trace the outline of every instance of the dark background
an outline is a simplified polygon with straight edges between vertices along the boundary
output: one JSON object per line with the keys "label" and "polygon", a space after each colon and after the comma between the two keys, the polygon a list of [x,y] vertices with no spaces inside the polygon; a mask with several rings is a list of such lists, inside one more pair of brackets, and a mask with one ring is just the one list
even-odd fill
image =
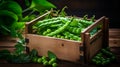
{"label": "dark background", "polygon": [[[96,19],[101,18],[99,17],[105,16],[109,18],[109,23],[110,21],[109,26],[111,28],[120,28],[120,22],[119,17],[120,19],[119,15],[120,15],[119,11],[120,13],[119,8],[119,0],[47,0],[49,1],[55,5],[56,7],[57,5],[57,9],[61,9],[65,6],[66,6],[69,8],[65,10],[68,14],[69,15],[75,15],[81,17],[85,15],[86,14],[88,14],[89,18],[90,17],[93,15],[97,16],[96,17]],[[20,3],[24,8],[24,3],[19,1],[21,1],[24,1],[22,0],[17,0],[17,1],[21,2]]]}

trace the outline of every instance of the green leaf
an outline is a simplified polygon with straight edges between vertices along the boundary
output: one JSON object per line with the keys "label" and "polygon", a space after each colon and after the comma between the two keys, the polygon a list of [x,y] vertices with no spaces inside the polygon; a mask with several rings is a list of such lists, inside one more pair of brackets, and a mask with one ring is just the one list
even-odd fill
{"label": "green leaf", "polygon": [[17,55],[23,54],[23,53],[25,49],[26,48],[22,45],[24,44],[18,43],[15,45],[15,50],[14,54]]}
{"label": "green leaf", "polygon": [[13,29],[18,30],[25,28],[25,22],[16,22],[12,24],[11,28],[15,28]]}
{"label": "green leaf", "polygon": [[32,2],[30,8],[32,8],[41,12],[45,10],[48,10],[52,8],[56,8],[56,6],[55,6],[51,3],[46,0],[32,0]]}
{"label": "green leaf", "polygon": [[11,26],[13,23],[18,21],[18,18],[16,14],[10,11],[6,10],[0,10],[0,20],[1,22],[0,23],[3,24],[8,25],[6,26]]}
{"label": "green leaf", "polygon": [[88,15],[87,14],[83,16],[83,20],[88,20]]}
{"label": "green leaf", "polygon": [[[25,63],[30,62],[30,56],[26,54],[20,54],[18,57],[20,63]],[[17,62],[16,61],[16,63],[17,63]]]}
{"label": "green leaf", "polygon": [[53,52],[49,51],[48,52],[48,56],[50,59],[54,58],[58,58],[57,57]]}
{"label": "green leaf", "polygon": [[10,11],[14,13],[20,18],[22,18],[22,8],[17,2],[13,1],[5,1],[3,5],[2,3],[2,8],[1,6],[2,10],[6,10]]}
{"label": "green leaf", "polygon": [[[4,2],[4,0],[0,0],[0,7],[2,7],[1,5],[3,5]],[[2,9],[0,8],[0,9]]]}
{"label": "green leaf", "polygon": [[39,54],[38,53],[36,49],[32,49],[29,55],[32,57],[30,58],[35,57]]}
{"label": "green leaf", "polygon": [[13,28],[11,28],[10,31],[10,35],[13,37],[17,37],[17,31]]}
{"label": "green leaf", "polygon": [[21,33],[17,33],[19,39],[22,40],[22,43],[25,44],[25,42],[24,38]]}
{"label": "green leaf", "polygon": [[30,58],[29,55],[25,54],[22,54],[18,55],[11,55],[9,60],[7,60],[11,63],[26,63],[30,62]]}

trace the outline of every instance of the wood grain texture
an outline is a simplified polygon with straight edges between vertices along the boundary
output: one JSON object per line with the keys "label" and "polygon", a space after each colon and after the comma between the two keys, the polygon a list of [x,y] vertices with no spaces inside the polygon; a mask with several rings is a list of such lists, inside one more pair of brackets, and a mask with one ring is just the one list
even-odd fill
{"label": "wood grain texture", "polygon": [[120,47],[120,29],[110,29],[109,32],[109,46],[112,47]]}

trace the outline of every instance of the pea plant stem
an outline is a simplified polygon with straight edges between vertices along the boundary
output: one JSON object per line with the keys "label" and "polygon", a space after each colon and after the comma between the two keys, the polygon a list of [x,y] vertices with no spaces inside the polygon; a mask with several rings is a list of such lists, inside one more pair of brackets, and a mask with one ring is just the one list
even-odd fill
{"label": "pea plant stem", "polygon": [[33,8],[27,8],[23,10],[22,13],[24,13],[32,9]]}

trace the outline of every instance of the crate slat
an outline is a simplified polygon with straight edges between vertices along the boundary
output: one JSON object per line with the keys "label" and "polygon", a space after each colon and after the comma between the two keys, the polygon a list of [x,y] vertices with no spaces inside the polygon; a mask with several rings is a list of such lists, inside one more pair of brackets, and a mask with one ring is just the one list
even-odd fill
{"label": "crate slat", "polygon": [[[62,59],[72,61],[77,61],[79,58],[81,50],[80,52],[79,49],[79,48],[81,44],[80,42],[69,41],[55,38],[47,37],[36,35],[31,34],[27,34],[26,36],[29,40],[29,43],[26,45],[31,49],[29,50],[36,48],[38,51],[39,55],[43,56],[41,55],[47,56],[47,51],[51,51],[56,54],[59,59]],[[72,59],[69,59],[70,58]]]}
{"label": "crate slat", "polygon": [[109,46],[112,47],[120,47],[120,29],[110,29],[109,32]]}

